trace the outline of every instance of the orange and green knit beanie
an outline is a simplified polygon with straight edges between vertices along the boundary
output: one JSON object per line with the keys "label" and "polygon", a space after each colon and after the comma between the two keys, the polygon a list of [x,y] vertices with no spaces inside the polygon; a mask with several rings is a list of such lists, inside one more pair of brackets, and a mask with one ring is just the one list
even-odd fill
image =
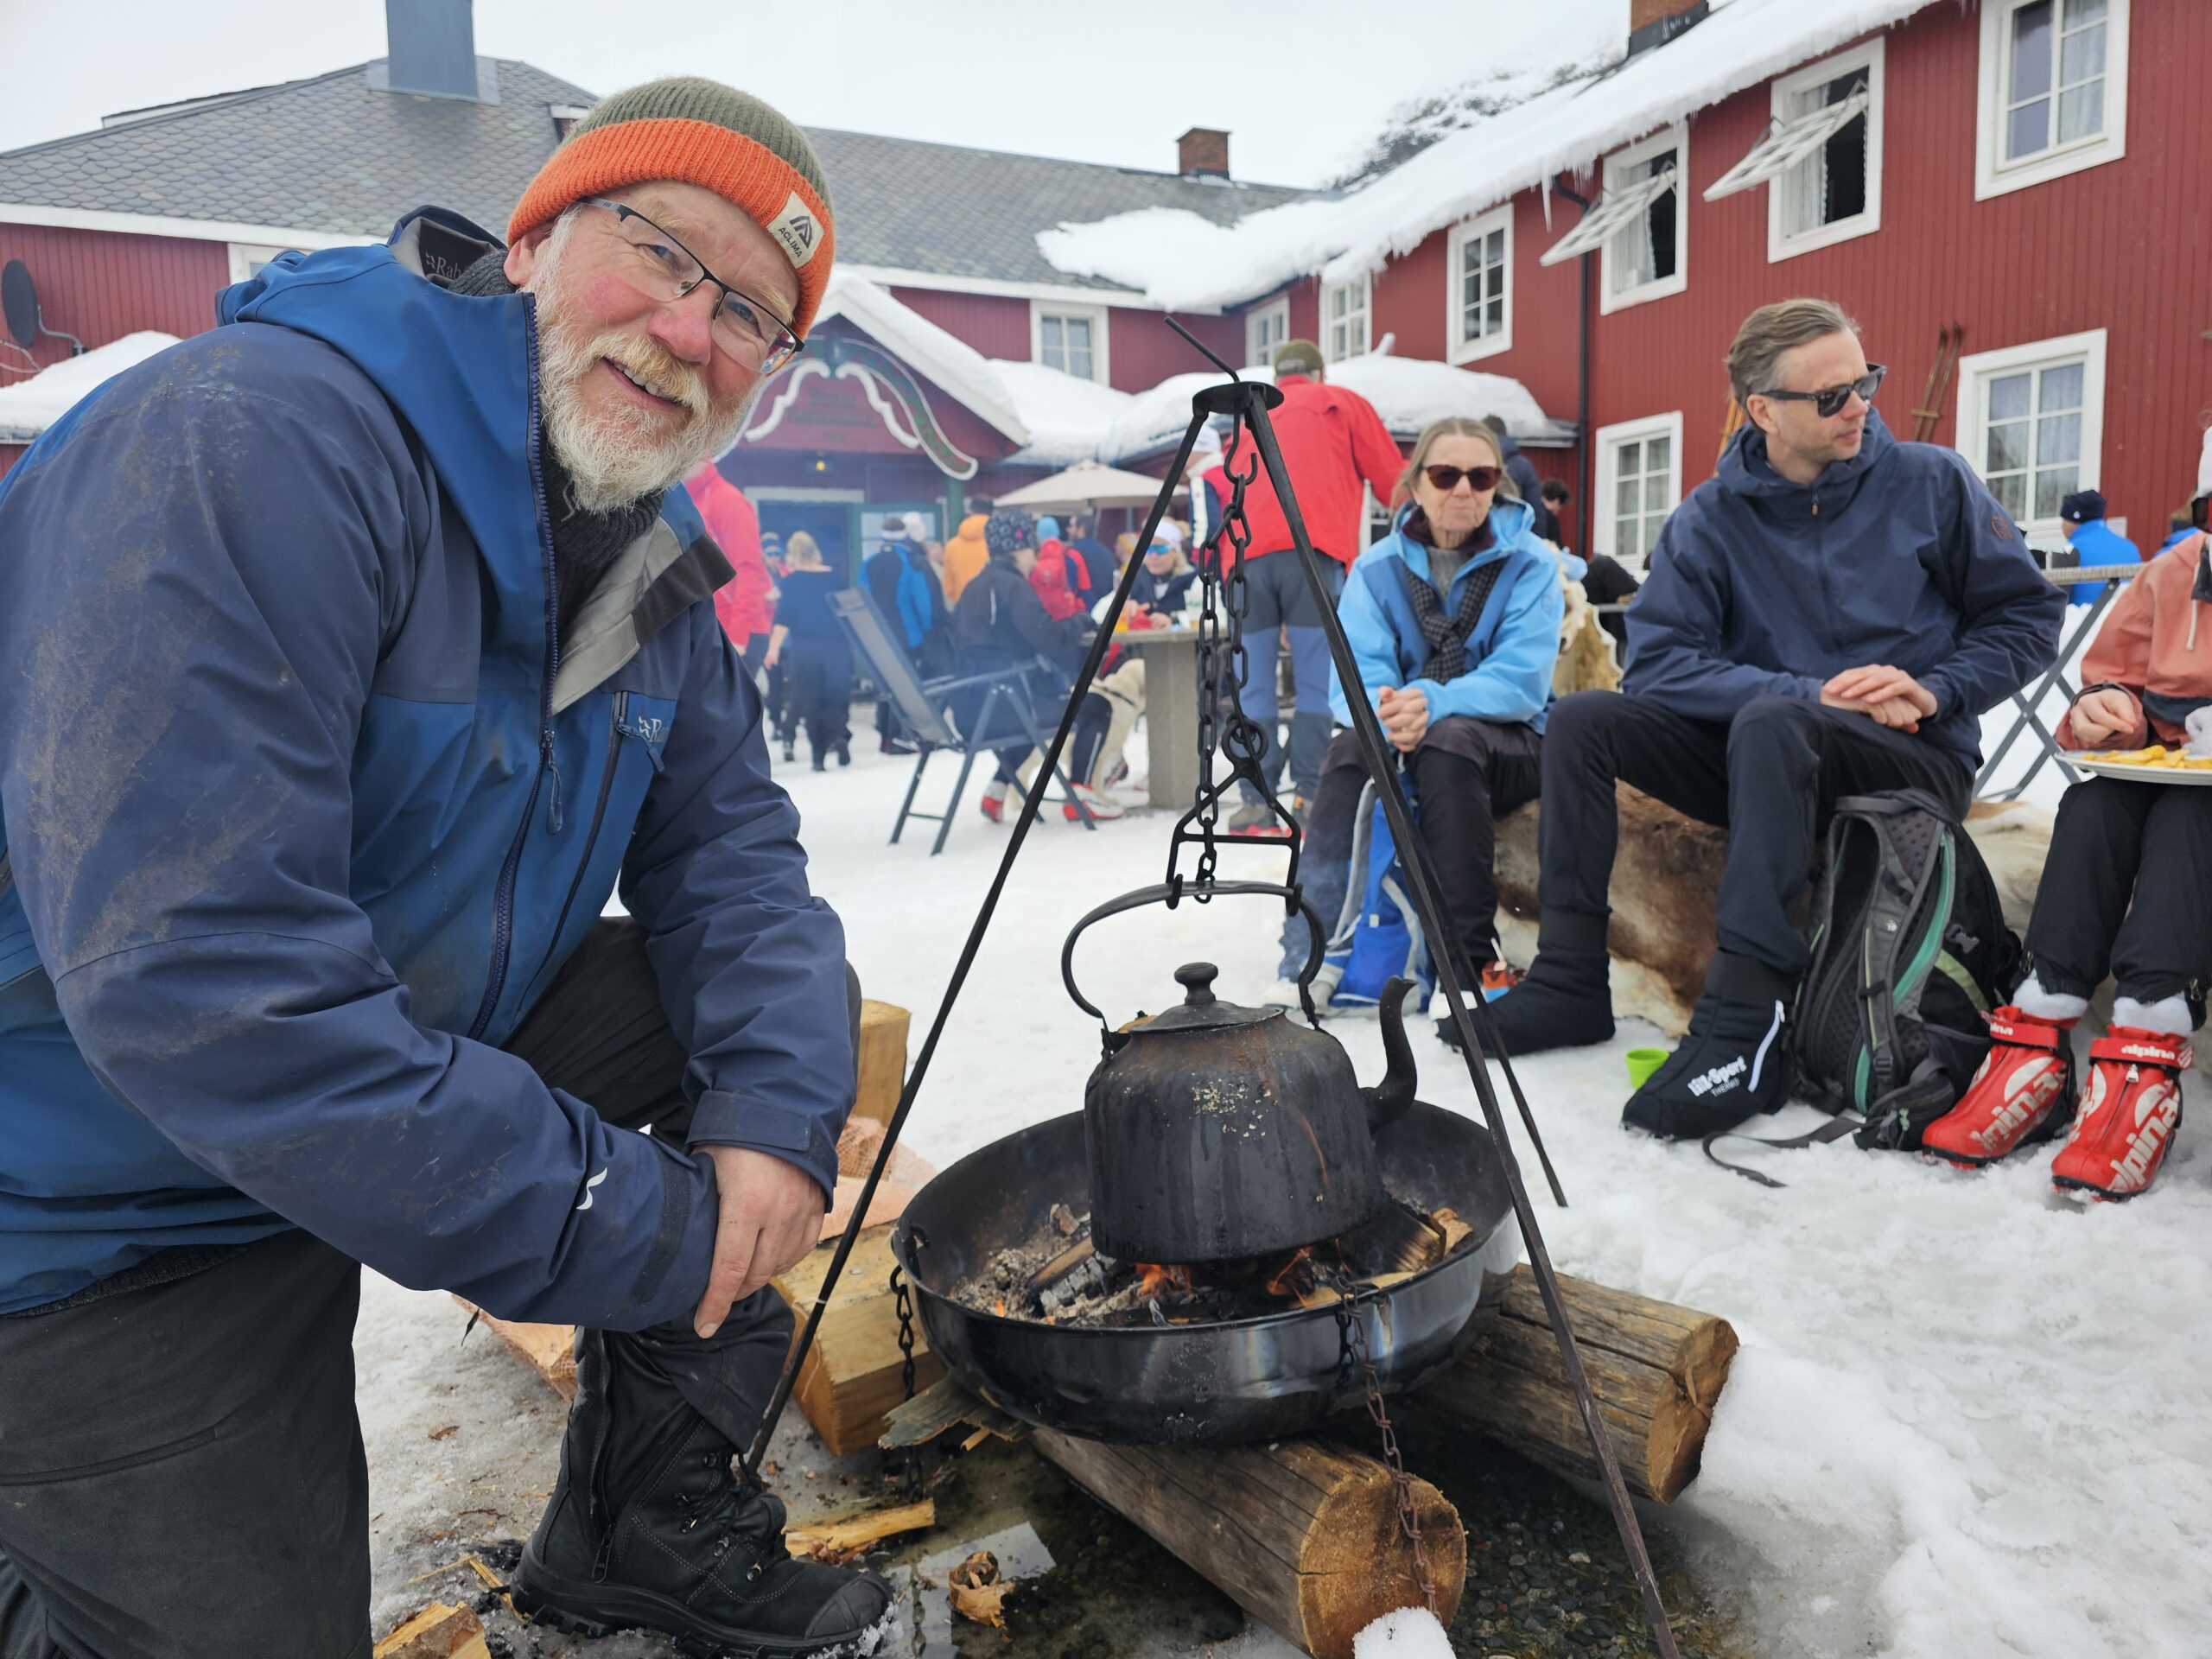
{"label": "orange and green knit beanie", "polygon": [[675,180],[698,185],[726,198],[770,233],[791,263],[800,290],[792,327],[804,339],[822,299],[834,260],[835,242],[829,190],[817,159],[799,127],[760,99],[702,77],[672,77],[645,83],[601,99],[585,115],[526,188],[507,227],[510,242],[555,218],[576,200],[654,180]]}

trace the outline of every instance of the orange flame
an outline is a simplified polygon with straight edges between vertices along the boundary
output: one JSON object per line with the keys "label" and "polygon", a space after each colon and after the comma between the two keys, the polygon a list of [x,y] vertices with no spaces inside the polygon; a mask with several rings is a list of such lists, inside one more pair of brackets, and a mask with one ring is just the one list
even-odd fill
{"label": "orange flame", "polygon": [[1140,1262],[1135,1264],[1141,1294],[1147,1299],[1187,1300],[1192,1293],[1192,1272],[1187,1267]]}
{"label": "orange flame", "polygon": [[1309,1262],[1311,1249],[1302,1248],[1294,1253],[1280,1270],[1267,1281],[1264,1288],[1268,1295],[1278,1298],[1298,1297],[1300,1300],[1304,1299],[1297,1282],[1300,1268]]}

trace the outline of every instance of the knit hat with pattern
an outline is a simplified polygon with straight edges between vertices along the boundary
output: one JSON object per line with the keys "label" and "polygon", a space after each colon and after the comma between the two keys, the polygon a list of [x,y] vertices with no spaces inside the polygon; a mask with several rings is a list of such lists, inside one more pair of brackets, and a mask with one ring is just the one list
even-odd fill
{"label": "knit hat with pattern", "polygon": [[507,228],[510,242],[555,218],[578,200],[660,179],[690,182],[722,195],[771,234],[793,267],[800,289],[792,328],[803,339],[818,308],[834,263],[835,241],[829,190],[817,159],[798,127],[765,102],[744,92],[699,77],[671,77],[642,84],[602,99],[584,116],[525,189]]}
{"label": "knit hat with pattern", "polygon": [[994,512],[986,523],[984,532],[987,552],[993,556],[1007,556],[1021,547],[1036,547],[1034,520],[1026,512],[1010,510]]}

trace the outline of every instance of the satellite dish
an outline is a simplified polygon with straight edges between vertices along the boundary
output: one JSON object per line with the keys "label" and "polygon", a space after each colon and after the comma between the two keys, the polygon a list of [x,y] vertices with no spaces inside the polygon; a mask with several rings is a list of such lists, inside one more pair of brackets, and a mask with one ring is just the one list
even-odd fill
{"label": "satellite dish", "polygon": [[18,346],[26,348],[35,346],[41,333],[41,310],[35,284],[26,265],[19,259],[10,259],[0,271],[0,313],[4,313],[4,323],[9,336]]}

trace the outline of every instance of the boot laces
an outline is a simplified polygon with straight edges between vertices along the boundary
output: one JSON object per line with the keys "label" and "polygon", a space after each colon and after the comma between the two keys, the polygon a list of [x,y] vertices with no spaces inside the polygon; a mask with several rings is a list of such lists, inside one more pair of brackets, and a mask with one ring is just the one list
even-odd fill
{"label": "boot laces", "polygon": [[756,1580],[764,1571],[789,1556],[784,1540],[785,1512],[782,1500],[730,1471],[726,1453],[712,1451],[700,1454],[703,1466],[723,1478],[702,1495],[686,1494],[679,1502],[691,1514],[684,1527],[687,1531],[706,1527],[715,1534],[713,1553],[717,1559],[741,1542],[754,1548],[754,1560],[747,1576]]}

